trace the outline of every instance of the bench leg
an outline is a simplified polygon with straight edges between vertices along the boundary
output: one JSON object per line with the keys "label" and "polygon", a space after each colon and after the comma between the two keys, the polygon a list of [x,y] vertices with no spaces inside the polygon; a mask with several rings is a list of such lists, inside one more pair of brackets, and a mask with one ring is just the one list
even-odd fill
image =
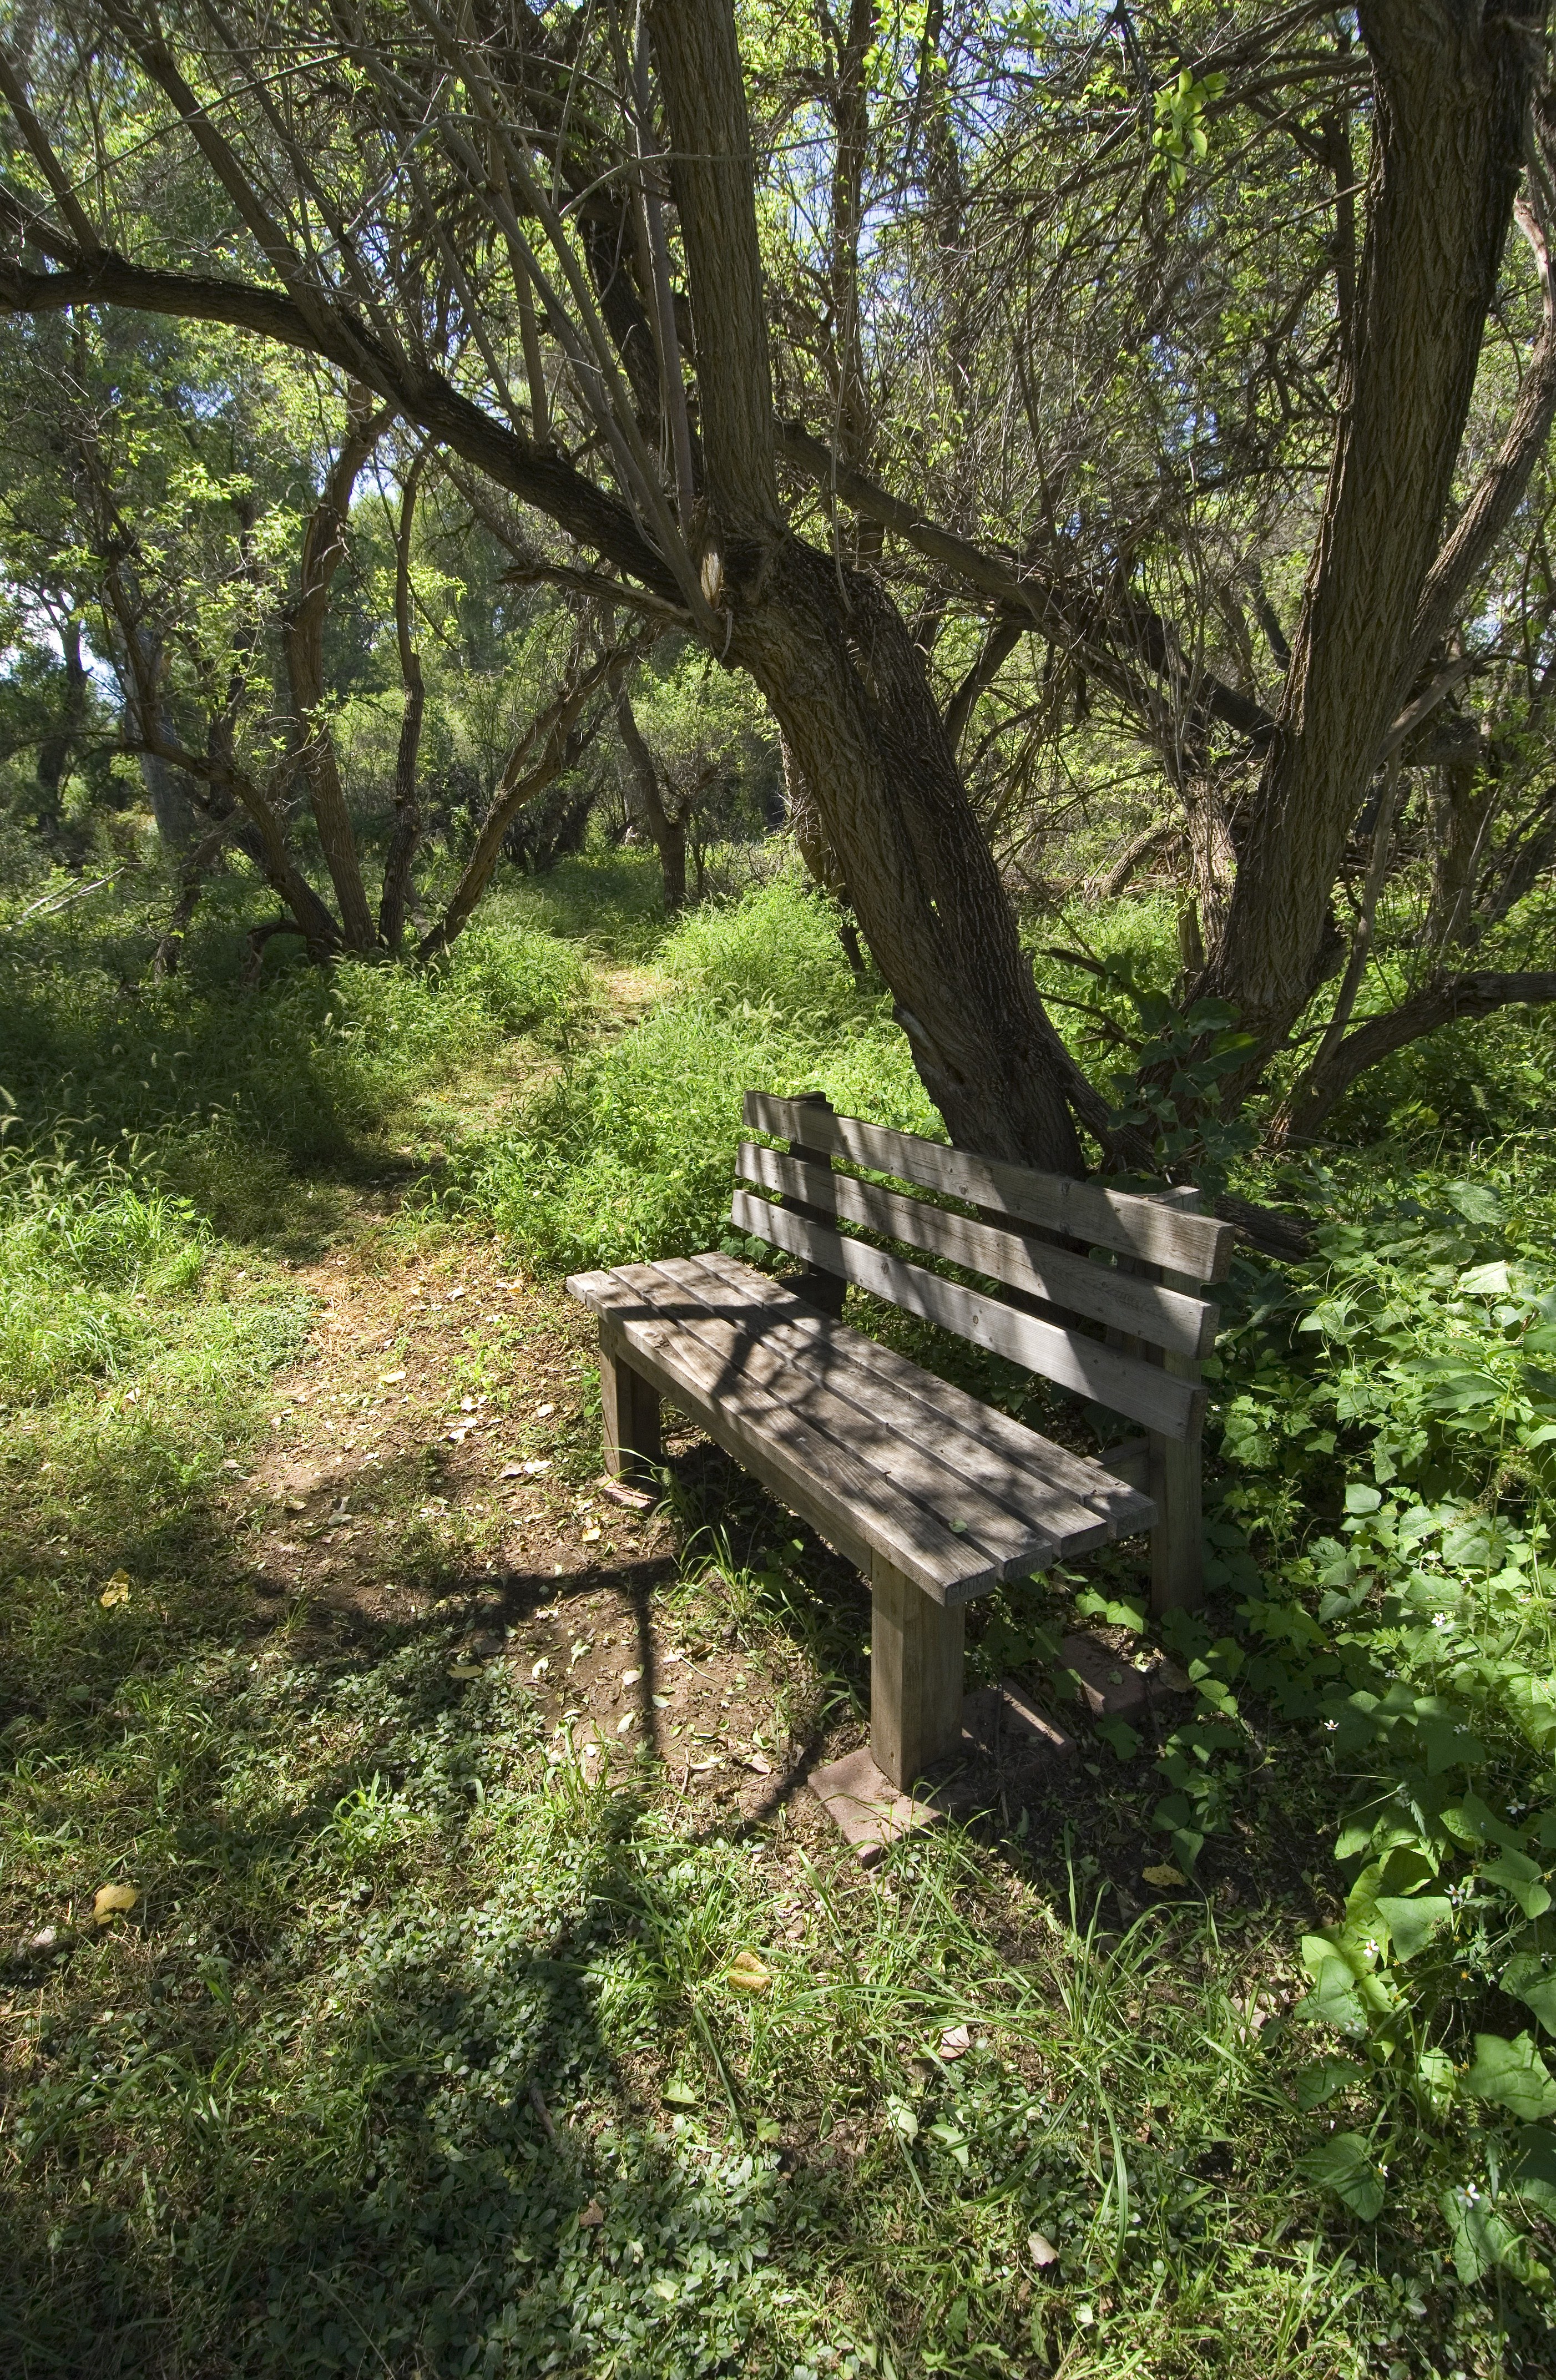
{"label": "bench leg", "polygon": [[871,1718],[870,1751],[878,1767],[899,1791],[907,1791],[924,1769],[957,1748],[962,1726],[965,1615],[962,1607],[949,1609],[938,1603],[904,1574],[877,1555],[872,1567]]}
{"label": "bench leg", "polygon": [[612,1348],[602,1334],[600,1364],[605,1470],[613,1475],[626,1476],[657,1470],[662,1461],[661,1402],[658,1391],[629,1366],[625,1357]]}
{"label": "bench leg", "polygon": [[1204,1594],[1201,1497],[1202,1451],[1199,1433],[1182,1442],[1153,1432],[1149,1436],[1149,1493],[1156,1504],[1159,1517],[1151,1535],[1151,1612],[1158,1617],[1173,1609],[1197,1607]]}

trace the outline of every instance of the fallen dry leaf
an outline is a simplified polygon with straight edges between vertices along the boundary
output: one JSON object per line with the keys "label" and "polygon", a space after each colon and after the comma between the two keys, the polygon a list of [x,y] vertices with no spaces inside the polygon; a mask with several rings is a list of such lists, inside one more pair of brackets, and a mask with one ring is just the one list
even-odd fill
{"label": "fallen dry leaf", "polygon": [[1147,1867],[1142,1870],[1142,1877],[1147,1884],[1159,1888],[1181,1888],[1186,1884],[1187,1879],[1177,1868],[1170,1864],[1165,1864]]}
{"label": "fallen dry leaf", "polygon": [[623,1670],[619,1680],[623,1687],[630,1687],[640,1680],[642,1673],[639,1669]]}
{"label": "fallen dry leaf", "polygon": [[1028,2248],[1035,2265],[1041,2268],[1051,2265],[1058,2261],[1060,2252],[1041,2232],[1034,2232],[1028,2236]]}
{"label": "fallen dry leaf", "polygon": [[101,1605],[107,1609],[128,1602],[130,1595],[130,1582],[127,1572],[121,1569],[114,1573],[106,1584],[99,1597]]}
{"label": "fallen dry leaf", "polygon": [[549,1657],[543,1657],[533,1664],[530,1674],[532,1682],[538,1682],[548,1672],[550,1665]]}
{"label": "fallen dry leaf", "polygon": [[747,1757],[747,1765],[759,1775],[765,1777],[772,1773],[771,1763],[759,1752],[754,1752]]}
{"label": "fallen dry leaf", "polygon": [[586,2208],[580,2212],[577,2220],[579,2228],[595,2228],[603,2225],[605,2218],[604,2214],[597,2200],[591,2199]]}
{"label": "fallen dry leaf", "polygon": [[735,1989],[753,1993],[764,1992],[771,1984],[771,1972],[753,1951],[744,1949],[736,1953],[726,1973],[725,1980]]}
{"label": "fallen dry leaf", "polygon": [[127,1913],[134,1909],[141,1896],[138,1888],[128,1884],[112,1884],[99,1888],[94,1895],[93,1912],[98,1925],[105,1925],[116,1914]]}
{"label": "fallen dry leaf", "polygon": [[406,1369],[395,1369],[379,1376],[379,1385],[394,1385],[404,1381],[407,1377]]}
{"label": "fallen dry leaf", "polygon": [[599,1540],[602,1535],[602,1531],[599,1525],[592,1525],[584,1529],[582,1533],[582,1541],[586,1543]]}
{"label": "fallen dry leaf", "polygon": [[553,1415],[556,1409],[553,1403],[548,1402],[542,1404],[536,1408],[536,1418],[544,1420]]}
{"label": "fallen dry leaf", "polygon": [[636,1710],[627,1712],[617,1723],[616,1731],[618,1735],[624,1734],[636,1724],[638,1717]]}
{"label": "fallen dry leaf", "polygon": [[940,2038],[938,2053],[942,2062],[953,2062],[966,2055],[972,2045],[968,2027],[964,2023],[944,2030]]}

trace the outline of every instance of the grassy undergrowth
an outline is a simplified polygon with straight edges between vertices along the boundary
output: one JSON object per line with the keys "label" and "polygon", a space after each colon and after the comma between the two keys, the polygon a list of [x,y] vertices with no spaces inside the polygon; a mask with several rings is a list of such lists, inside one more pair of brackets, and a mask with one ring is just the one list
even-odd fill
{"label": "grassy undergrowth", "polygon": [[[1556,2031],[1547,1876],[1556,1846],[1550,1531],[1556,1443],[1556,1178],[1534,1136],[1477,1146],[1465,1078],[1479,1046],[1450,1033],[1368,1085],[1350,1155],[1284,1184],[1326,1220],[1310,1265],[1238,1272],[1217,1387],[1210,1608],[1168,1635],[1196,1690],[1161,1741],[1086,1727],[1076,1779],[1009,1828],[945,1832],[898,1853],[883,1888],[806,1853],[786,1822],[699,1830],[650,1763],[591,1784],[507,1667],[451,1675],[456,1614],[334,1640],[294,1612],[258,1628],[224,1480],[252,1456],[274,1369],[297,1354],[314,1316],[287,1262],[346,1231],[502,1238],[536,1275],[717,1240],[745,1086],[826,1089],[843,1110],[934,1129],[888,1008],[850,978],[827,915],[786,877],[666,930],[631,856],[522,890],[430,983],[364,967],[320,979],[276,956],[244,994],[241,887],[219,893],[173,984],[147,982],[151,912],[72,910],[0,936],[8,1130],[1,1175],[1,1863],[10,2048],[0,2160],[8,2245],[0,2321],[6,2366],[27,2374],[1532,2374],[1549,2370],[1556,2095],[1541,2046]],[[756,1500],[686,1511],[670,1616],[741,1632],[845,1702],[863,1686],[857,1609],[827,1597]],[[1051,1653],[1077,1611],[1144,1633],[1135,1563],[1119,1552],[981,1606],[974,1660],[1064,1690]],[[1013,1369],[861,1308],[983,1394],[1042,1418]],[[639,1025],[604,1034],[591,959],[654,965],[664,994]],[[411,1504],[429,1572],[458,1583],[465,1521]],[[1538,1029],[1487,1042],[1496,1097],[1545,1063]],[[387,1221],[362,1196],[396,1170],[425,1189]],[[142,1888],[127,1918],[97,1928],[91,1894],[120,1878]],[[1109,929],[1148,953],[1163,922],[1145,904]],[[727,1984],[743,1945],[772,1969],[760,1996]]]}

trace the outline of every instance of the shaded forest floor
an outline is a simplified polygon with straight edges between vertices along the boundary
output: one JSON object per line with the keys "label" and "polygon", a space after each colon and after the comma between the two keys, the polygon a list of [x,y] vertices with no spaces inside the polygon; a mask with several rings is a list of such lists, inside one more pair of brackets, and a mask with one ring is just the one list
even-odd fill
{"label": "shaded forest floor", "polygon": [[[858,1578],[689,1428],[670,1436],[664,1500],[640,1506],[602,1480],[591,1330],[457,1142],[611,1040],[663,1032],[644,960],[588,949],[551,1018],[454,1053],[369,1119],[251,1184],[228,1151],[196,1151],[203,1190],[79,1192],[68,1158],[33,1165],[53,1286],[30,1307],[25,1234],[11,1276],[17,1396],[5,1451],[0,2014],[6,2037],[0,2348],[21,2374],[1475,2374],[1546,2369],[1540,2314],[1458,2286],[1442,2243],[1408,2202],[1386,2226],[1355,2222],[1295,2173],[1316,2125],[1297,1938],[1340,1914],[1326,1804],[1295,1744],[1269,1737],[1261,1779],[1192,1884],[1171,1885],[1142,1773],[1092,1738],[1022,1802],[918,1839],[865,1876],[803,1787],[808,1765],[864,1740],[869,1600]],[[1366,2103],[1363,2073],[1344,2061],[1317,2095],[1330,2129]],[[1085,1576],[1034,1589],[1062,1633]],[[112,1229],[130,1253],[90,1269],[85,1241]],[[1137,1548],[1101,1579],[1114,1597],[1137,1585]],[[1008,1657],[992,1621],[974,1673]],[[539,1201],[550,1156],[520,1175]]]}

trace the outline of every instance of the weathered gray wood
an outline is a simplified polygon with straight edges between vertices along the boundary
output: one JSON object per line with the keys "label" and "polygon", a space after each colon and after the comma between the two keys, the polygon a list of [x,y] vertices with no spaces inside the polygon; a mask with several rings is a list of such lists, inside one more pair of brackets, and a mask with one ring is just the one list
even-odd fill
{"label": "weathered gray wood", "polygon": [[567,1285],[601,1316],[602,1341],[768,1485],[775,1494],[867,1572],[873,1554],[881,1550],[932,1597],[962,1602],[999,1583],[1003,1568],[966,1537],[954,1533],[863,1461],[770,1393],[743,1382],[697,1334],[632,1280],[652,1268],[627,1268],[573,1279]]}
{"label": "weathered gray wood", "polygon": [[[1108,1523],[1028,1472],[1024,1480],[1002,1463],[994,1488],[985,1483],[996,1465],[986,1458],[977,1468],[949,1453],[930,1415],[864,1374],[854,1374],[842,1354],[829,1366],[798,1360],[795,1351],[776,1343],[778,1331],[748,1299],[733,1302],[727,1288],[691,1259],[664,1259],[656,1269],[683,1293],[681,1318],[742,1381],[766,1390],[840,1444],[852,1450],[945,1525],[987,1553],[1006,1576],[1025,1576],[1071,1554],[1108,1541]],[[684,1300],[698,1298],[702,1316],[686,1311]]]}
{"label": "weathered gray wood", "polygon": [[[789,1156],[796,1170],[796,1194],[807,1202],[825,1205],[825,1192],[833,1170],[833,1160],[826,1151],[808,1146],[802,1138],[790,1142]],[[819,1311],[835,1319],[842,1316],[847,1285],[838,1276],[809,1265],[790,1282],[795,1292]],[[833,1112],[830,1099],[823,1093],[799,1094],[792,1103],[798,1108],[829,1116]]]}
{"label": "weathered gray wood", "polygon": [[934,1601],[881,1555],[871,1566],[872,1608],[870,1753],[890,1782],[906,1792],[925,1769],[960,1746],[964,1665],[964,1611]]}
{"label": "weathered gray wood", "polygon": [[[1159,1516],[1151,1536],[1151,1610],[1156,1617],[1174,1609],[1197,1607],[1204,1596],[1202,1487],[1203,1464],[1200,1425],[1197,1421],[1189,1435],[1181,1440],[1152,1432],[1149,1436],[1149,1490]],[[1161,1361],[1166,1371],[1197,1375],[1197,1366],[1180,1356],[1163,1355]]]}
{"label": "weathered gray wood", "polygon": [[[1169,1267],[1200,1283],[1222,1279],[1231,1262],[1235,1226],[1177,1209],[1175,1204],[1004,1163],[845,1117],[817,1115],[803,1129],[808,1143],[862,1166],[963,1199],[969,1205],[1007,1213],[1089,1245],[1103,1246]],[[748,1090],[744,1109],[747,1128],[789,1141],[803,1130],[796,1101]]]}
{"label": "weathered gray wood", "polygon": [[1119,1442],[1104,1451],[1098,1459],[1104,1469],[1148,1493],[1150,1464],[1150,1449],[1149,1438],[1142,1437]]}
{"label": "weathered gray wood", "polygon": [[1120,1270],[829,1170],[824,1177],[772,1149],[746,1142],[737,1153],[736,1174],[771,1191],[937,1255],[1079,1315],[1176,1354],[1198,1357],[1212,1348],[1221,1318],[1216,1305],[1197,1296],[1185,1296],[1131,1272]]}
{"label": "weathered gray wood", "polygon": [[661,1401],[657,1390],[625,1360],[611,1352],[602,1342],[599,1354],[605,1470],[613,1475],[641,1479],[656,1471],[662,1461]]}
{"label": "weathered gray wood", "polygon": [[[735,1293],[759,1301],[797,1338],[808,1337],[825,1351],[817,1360],[827,1361],[835,1347],[845,1347],[850,1369],[864,1373],[922,1406],[946,1436],[948,1452],[956,1462],[969,1461],[975,1446],[988,1446],[1022,1470],[1029,1469],[1106,1519],[1114,1536],[1126,1536],[1149,1526],[1155,1515],[1139,1479],[1131,1487],[1099,1464],[1061,1446],[846,1325],[825,1325],[791,1297],[784,1285],[716,1251],[686,1260],[719,1276]],[[1143,1467],[1147,1442],[1137,1444]]]}
{"label": "weathered gray wood", "polygon": [[998,1300],[952,1282],[738,1189],[732,1202],[732,1220],[737,1229],[828,1268],[881,1297],[1027,1366],[1109,1409],[1177,1439],[1195,1433],[1205,1404],[1204,1390],[1171,1377],[1155,1366],[1124,1356],[1096,1342],[1005,1305]]}

